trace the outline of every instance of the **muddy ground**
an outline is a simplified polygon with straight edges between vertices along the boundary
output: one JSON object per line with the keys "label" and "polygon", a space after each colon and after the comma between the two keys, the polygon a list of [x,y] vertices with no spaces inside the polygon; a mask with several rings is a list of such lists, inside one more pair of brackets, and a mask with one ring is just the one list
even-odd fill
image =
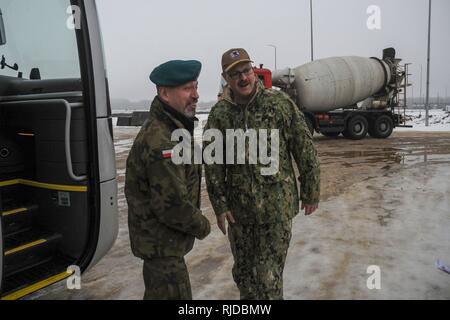
{"label": "muddy ground", "polygon": [[[378,140],[369,138],[361,141],[351,141],[343,138],[331,139],[318,135],[314,138],[320,157],[322,172],[322,197],[319,210],[310,218],[300,214],[294,219],[292,239],[284,275],[286,299],[450,299],[450,275],[438,270],[434,264],[438,258],[450,264],[450,132],[396,132],[387,140]],[[130,128],[115,129],[119,190],[120,226],[119,235],[115,245],[99,264],[82,276],[82,290],[69,291],[63,283],[52,287],[32,297],[34,299],[142,299],[144,288],[141,272],[142,264],[140,260],[132,256],[129,244],[127,221],[127,207],[123,192],[126,157],[138,129]],[[239,294],[231,277],[232,259],[227,239],[217,228],[210,203],[203,183],[202,196],[202,209],[213,225],[211,235],[203,241],[197,241],[193,251],[186,258],[190,273],[194,299],[239,299]],[[366,284],[369,275],[366,268],[371,265],[377,265],[381,271],[381,289],[369,290]]]}

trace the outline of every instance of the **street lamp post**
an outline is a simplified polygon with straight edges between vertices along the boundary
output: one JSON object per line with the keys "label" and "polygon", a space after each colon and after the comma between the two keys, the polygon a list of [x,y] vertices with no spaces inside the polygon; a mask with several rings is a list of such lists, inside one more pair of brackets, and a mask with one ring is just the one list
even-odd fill
{"label": "street lamp post", "polygon": [[277,70],[277,47],[275,45],[269,44],[268,46],[272,47],[274,48],[275,56],[275,60],[274,67],[275,65],[275,70]]}
{"label": "street lamp post", "polygon": [[449,103],[448,100],[448,88],[446,87],[445,93],[446,91],[445,98],[445,104],[447,105]]}
{"label": "street lamp post", "polygon": [[428,128],[429,124],[429,99],[430,69],[430,48],[431,28],[431,0],[429,0],[429,9],[428,30],[428,43],[427,64],[427,77],[426,92],[425,113],[425,118],[426,116],[425,123],[425,124]]}
{"label": "street lamp post", "polygon": [[311,33],[311,61],[314,61],[314,49],[313,32],[313,11],[312,0],[310,0],[310,19],[311,25],[310,29]]}
{"label": "street lamp post", "polygon": [[422,87],[423,81],[423,75],[422,77],[423,70],[422,63],[420,66],[420,104],[423,105]]}

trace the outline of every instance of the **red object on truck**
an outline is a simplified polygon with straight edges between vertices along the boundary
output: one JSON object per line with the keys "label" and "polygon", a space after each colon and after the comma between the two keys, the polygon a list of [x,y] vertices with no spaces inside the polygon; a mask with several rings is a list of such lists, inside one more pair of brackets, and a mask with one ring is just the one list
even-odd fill
{"label": "red object on truck", "polygon": [[263,68],[263,65],[260,65],[260,68],[255,68],[254,71],[255,73],[258,77],[263,83],[266,89],[267,88],[272,88],[273,84],[272,79],[272,74],[271,70]]}

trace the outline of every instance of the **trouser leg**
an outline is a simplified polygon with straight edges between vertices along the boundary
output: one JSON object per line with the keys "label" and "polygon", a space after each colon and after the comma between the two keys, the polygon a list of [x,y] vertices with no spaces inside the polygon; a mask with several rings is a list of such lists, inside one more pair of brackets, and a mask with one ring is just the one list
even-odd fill
{"label": "trouser leg", "polygon": [[145,286],[145,291],[144,300],[192,300],[192,295],[188,271],[185,263],[184,258],[174,257],[163,257],[161,258],[157,258],[144,260],[143,274]]}
{"label": "trouser leg", "polygon": [[232,225],[229,230],[229,236],[231,248],[235,261],[232,272],[235,281],[240,291],[241,299],[248,300],[259,299],[257,300],[283,299],[283,272],[291,236],[292,221],[287,222],[262,225]]}

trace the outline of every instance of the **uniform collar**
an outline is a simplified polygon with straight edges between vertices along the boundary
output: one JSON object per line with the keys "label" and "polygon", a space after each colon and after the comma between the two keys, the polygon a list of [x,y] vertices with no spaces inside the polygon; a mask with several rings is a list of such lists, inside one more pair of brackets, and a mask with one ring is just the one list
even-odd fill
{"label": "uniform collar", "polygon": [[195,127],[195,121],[199,121],[196,117],[192,118],[189,118],[180,112],[170,106],[164,102],[157,96],[156,96],[151,106],[151,112],[154,112],[158,114],[166,117],[172,121],[178,128],[186,128],[192,135]]}

